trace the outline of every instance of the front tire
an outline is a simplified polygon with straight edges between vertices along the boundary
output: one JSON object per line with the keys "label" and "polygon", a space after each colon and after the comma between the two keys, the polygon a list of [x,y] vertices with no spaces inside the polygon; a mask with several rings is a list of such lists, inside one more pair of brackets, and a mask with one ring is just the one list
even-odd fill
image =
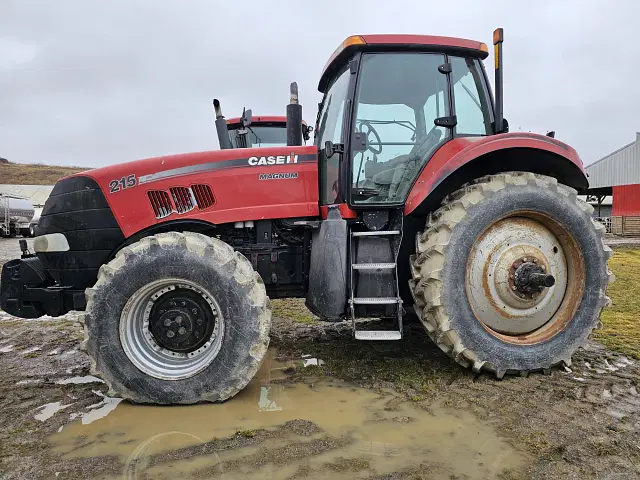
{"label": "front tire", "polygon": [[[501,379],[506,373],[526,374],[531,371],[548,371],[552,366],[562,363],[570,366],[572,353],[582,345],[598,322],[601,310],[609,302],[605,289],[613,277],[606,267],[612,252],[603,242],[603,226],[591,220],[592,207],[579,199],[574,189],[557,183],[554,178],[525,172],[513,172],[484,177],[448,196],[440,209],[432,214],[423,233],[417,236],[417,254],[411,257],[412,278],[410,285],[415,301],[415,310],[433,341],[458,363],[475,371],[489,370]],[[531,271],[552,275],[555,283],[549,287],[524,285],[518,282],[527,268]]]}
{"label": "front tire", "polygon": [[85,347],[92,361],[92,372],[105,380],[113,394],[137,403],[170,404],[190,404],[200,402],[222,402],[233,396],[246,386],[256,373],[268,347],[271,314],[264,284],[247,259],[220,240],[199,234],[170,232],[148,237],[121,250],[112,261],[101,267],[96,285],[86,290],[87,305],[84,317],[86,339]]}

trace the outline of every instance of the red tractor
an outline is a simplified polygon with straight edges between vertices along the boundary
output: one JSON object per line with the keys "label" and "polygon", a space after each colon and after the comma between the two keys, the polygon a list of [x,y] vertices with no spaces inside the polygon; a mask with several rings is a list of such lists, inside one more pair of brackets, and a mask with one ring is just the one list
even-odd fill
{"label": "red tractor", "polygon": [[[398,340],[403,336],[402,319],[410,304],[433,341],[460,365],[502,377],[508,373],[546,372],[557,364],[569,365],[574,351],[586,341],[608,300],[606,289],[612,277],[606,266],[612,251],[603,244],[603,227],[591,221],[592,208],[577,197],[576,190],[589,186],[576,150],[552,137],[529,133],[510,133],[502,113],[502,29],[493,33],[496,56],[496,96],[494,101],[482,60],[488,56],[487,44],[463,39],[417,35],[369,35],[348,37],[329,59],[317,86],[324,96],[317,116],[315,146],[302,146],[302,113],[295,94],[287,108],[287,146],[231,149],[169,156],[117,164],[64,178],[57,183],[42,213],[34,251],[3,265],[0,306],[10,314],[27,319],[84,309],[85,346],[94,368],[115,394],[135,402],[165,404],[224,401],[239,392],[256,373],[268,346],[271,315],[268,297],[305,297],[307,308],[325,320],[352,319],[356,340]],[[388,329],[371,330],[355,318],[387,319]]]}
{"label": "red tractor", "polygon": [[[274,146],[287,146],[286,116],[262,116],[252,117],[252,110],[244,110],[241,117],[225,119],[222,113],[220,103],[216,98],[213,102],[216,118],[215,122],[219,143],[221,149],[240,148],[252,148]],[[302,119],[302,130],[304,143],[309,140],[311,129]]]}

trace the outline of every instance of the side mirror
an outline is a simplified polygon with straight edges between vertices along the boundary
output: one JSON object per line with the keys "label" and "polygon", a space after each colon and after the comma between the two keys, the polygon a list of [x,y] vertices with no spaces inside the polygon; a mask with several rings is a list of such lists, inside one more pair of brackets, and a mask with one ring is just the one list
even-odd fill
{"label": "side mirror", "polygon": [[328,159],[332,157],[335,153],[334,145],[332,141],[326,141],[324,146],[326,158]]}
{"label": "side mirror", "polygon": [[310,135],[313,130],[313,127],[309,126],[304,126],[304,124],[302,128],[303,138],[306,142],[307,141],[310,139]]}
{"label": "side mirror", "polygon": [[244,110],[243,113],[241,120],[242,126],[245,127],[251,125],[252,121],[252,111],[253,110],[249,109],[248,110]]}

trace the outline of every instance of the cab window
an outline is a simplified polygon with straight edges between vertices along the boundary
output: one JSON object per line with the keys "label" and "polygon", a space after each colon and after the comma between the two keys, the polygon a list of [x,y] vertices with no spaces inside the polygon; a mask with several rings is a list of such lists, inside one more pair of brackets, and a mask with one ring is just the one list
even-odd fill
{"label": "cab window", "polygon": [[455,106],[455,111],[457,119],[456,135],[489,135],[492,131],[490,113],[490,107],[487,103],[487,98],[484,94],[483,77],[480,65],[477,59],[457,57],[450,57]]}

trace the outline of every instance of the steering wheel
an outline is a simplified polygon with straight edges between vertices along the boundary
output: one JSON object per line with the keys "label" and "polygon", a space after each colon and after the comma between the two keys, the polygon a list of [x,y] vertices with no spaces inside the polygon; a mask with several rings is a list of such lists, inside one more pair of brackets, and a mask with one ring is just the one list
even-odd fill
{"label": "steering wheel", "polygon": [[[367,149],[371,152],[376,155],[382,153],[381,139],[378,133],[375,129],[371,123],[365,120],[361,120],[358,130],[360,133],[364,133],[365,135],[367,145]],[[374,137],[375,143],[378,143],[377,148],[370,144],[369,137],[372,134]]]}

